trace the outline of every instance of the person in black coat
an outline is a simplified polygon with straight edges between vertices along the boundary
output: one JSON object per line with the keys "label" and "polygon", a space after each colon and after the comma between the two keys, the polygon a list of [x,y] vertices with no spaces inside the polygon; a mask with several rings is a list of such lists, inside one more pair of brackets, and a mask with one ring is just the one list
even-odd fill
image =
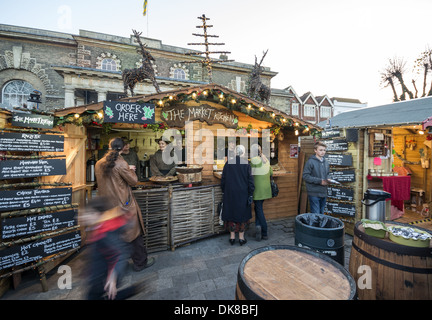
{"label": "person in black coat", "polygon": [[221,187],[223,194],[223,204],[222,219],[225,223],[225,227],[230,231],[230,242],[232,246],[235,241],[235,233],[239,233],[239,242],[241,246],[248,241],[244,238],[244,234],[247,222],[252,218],[251,205],[253,200],[254,182],[251,171],[251,167],[246,158],[244,158],[245,154],[245,150],[244,146],[240,145],[236,147],[236,159],[235,163],[231,163],[228,160],[223,169],[221,183]]}

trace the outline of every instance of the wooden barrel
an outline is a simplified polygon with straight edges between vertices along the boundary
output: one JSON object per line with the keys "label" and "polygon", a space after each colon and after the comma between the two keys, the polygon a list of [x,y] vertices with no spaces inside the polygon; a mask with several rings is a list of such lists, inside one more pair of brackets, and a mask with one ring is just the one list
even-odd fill
{"label": "wooden barrel", "polygon": [[355,283],[350,274],[338,263],[324,254],[309,249],[292,246],[270,246],[259,248],[250,252],[242,261],[239,267],[237,280],[236,295],[236,300],[349,300],[355,297]]}
{"label": "wooden barrel", "polygon": [[[356,282],[358,298],[366,300],[405,300],[432,299],[432,248],[420,248],[401,245],[391,241],[387,237],[383,239],[367,235],[360,221],[355,226],[350,257],[349,270]],[[397,225],[408,226],[410,225],[387,221],[385,225]],[[431,231],[416,227],[415,228],[430,232]]]}

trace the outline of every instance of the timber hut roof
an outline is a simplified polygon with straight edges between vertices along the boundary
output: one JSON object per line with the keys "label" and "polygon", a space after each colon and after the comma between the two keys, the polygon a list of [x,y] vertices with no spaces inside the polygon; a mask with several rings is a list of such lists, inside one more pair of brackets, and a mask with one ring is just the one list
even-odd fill
{"label": "timber hut roof", "polygon": [[[189,95],[195,92],[202,92],[206,90],[218,90],[224,93],[224,95],[229,95],[234,97],[243,104],[249,104],[254,107],[260,109],[260,111],[265,112],[274,113],[276,118],[281,118],[290,119],[294,122],[296,122],[303,126],[306,126],[318,130],[322,129],[318,126],[274,108],[268,105],[253,99],[245,95],[229,89],[228,88],[214,83],[204,84],[193,86],[157,93],[142,95],[136,95],[136,96],[119,99],[119,101],[132,102],[148,102],[158,100],[162,100],[170,96]],[[58,116],[64,116],[68,114],[75,113],[81,114],[89,110],[96,111],[102,109],[104,103],[101,102],[92,104],[56,110],[55,115]]]}
{"label": "timber hut roof", "polygon": [[[432,97],[425,97],[406,101],[398,102],[374,107],[362,108],[358,110],[341,113],[330,119],[331,128],[349,128],[372,127],[395,126],[418,125],[428,120],[428,118],[432,117]],[[324,129],[327,125],[327,121],[323,121],[317,124]]]}

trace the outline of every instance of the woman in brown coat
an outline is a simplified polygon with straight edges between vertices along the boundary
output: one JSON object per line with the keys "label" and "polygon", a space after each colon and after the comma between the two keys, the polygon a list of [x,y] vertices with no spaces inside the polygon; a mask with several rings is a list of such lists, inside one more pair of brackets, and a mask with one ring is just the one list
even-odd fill
{"label": "woman in brown coat", "polygon": [[121,138],[113,138],[109,144],[109,152],[95,164],[95,173],[98,186],[98,194],[111,199],[113,206],[118,206],[129,212],[130,220],[130,224],[124,236],[126,241],[132,245],[132,258],[135,270],[139,271],[149,266],[154,263],[154,259],[147,259],[147,251],[142,237],[145,232],[141,211],[137,202],[133,195],[131,187],[138,183],[138,179],[134,171],[130,169],[128,164],[121,156],[121,151],[125,145]]}

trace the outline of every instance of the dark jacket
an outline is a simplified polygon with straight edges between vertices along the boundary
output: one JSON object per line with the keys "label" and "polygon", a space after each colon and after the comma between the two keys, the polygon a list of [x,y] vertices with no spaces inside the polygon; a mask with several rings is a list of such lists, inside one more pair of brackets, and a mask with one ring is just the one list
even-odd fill
{"label": "dark jacket", "polygon": [[221,182],[221,186],[223,194],[223,207],[222,220],[240,223],[246,222],[252,218],[251,206],[248,202],[248,197],[253,196],[254,188],[254,181],[251,172],[251,167],[249,163],[240,163],[240,158],[236,156],[236,163],[226,163],[223,169]]}
{"label": "dark jacket", "polygon": [[313,154],[308,160],[305,165],[303,172],[303,179],[306,183],[307,192],[309,196],[323,197],[327,197],[327,186],[321,185],[322,180],[328,179],[329,173],[330,171],[328,162],[324,157],[322,162]]}

